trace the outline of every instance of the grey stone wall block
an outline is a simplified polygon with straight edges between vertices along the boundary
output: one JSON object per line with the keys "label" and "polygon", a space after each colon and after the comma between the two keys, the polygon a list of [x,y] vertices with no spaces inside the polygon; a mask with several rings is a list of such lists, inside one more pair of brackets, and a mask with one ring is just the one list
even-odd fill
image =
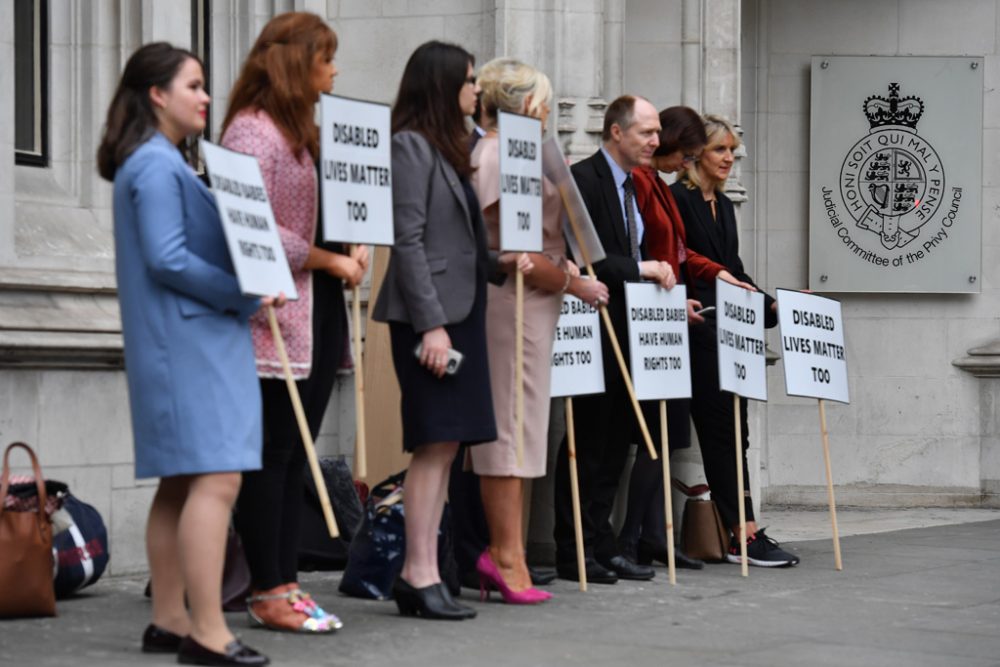
{"label": "grey stone wall block", "polygon": [[996,0],[954,0],[944,3],[933,0],[907,0],[899,3],[899,54],[930,55],[980,55],[996,52],[995,22]]}

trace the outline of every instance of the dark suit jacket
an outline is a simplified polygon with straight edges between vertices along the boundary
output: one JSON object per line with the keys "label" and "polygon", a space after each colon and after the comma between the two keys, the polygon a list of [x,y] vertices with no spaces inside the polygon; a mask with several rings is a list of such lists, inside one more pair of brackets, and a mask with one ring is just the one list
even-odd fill
{"label": "dark suit jacket", "polygon": [[[725,267],[739,280],[756,285],[746,272],[739,256],[739,243],[733,202],[722,192],[716,193],[718,220],[713,219],[710,206],[704,199],[699,189],[690,190],[681,182],[677,182],[669,187],[674,195],[686,230],[688,247]],[[693,287],[693,296],[702,302],[704,307],[716,306],[715,284],[695,277]],[[777,325],[777,315],[772,310],[773,297],[764,293],[764,321],[767,328]]]}
{"label": "dark suit jacket", "polygon": [[[594,266],[597,278],[608,286],[610,294],[608,309],[624,353],[628,359],[627,345],[628,341],[624,284],[641,280],[637,262],[631,258],[621,203],[617,194],[611,170],[602,152],[598,150],[594,155],[571,166],[571,170],[605,252],[606,258]],[[609,359],[614,360],[609,344],[605,341],[606,374]],[[614,374],[620,373],[615,366]]]}

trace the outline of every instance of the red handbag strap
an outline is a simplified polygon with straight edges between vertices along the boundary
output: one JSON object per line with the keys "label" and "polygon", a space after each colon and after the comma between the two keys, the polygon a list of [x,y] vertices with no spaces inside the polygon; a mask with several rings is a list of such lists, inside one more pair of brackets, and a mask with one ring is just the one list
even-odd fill
{"label": "red handbag strap", "polygon": [[38,505],[37,514],[40,528],[44,526],[45,512],[47,501],[47,495],[41,469],[34,451],[26,444],[22,442],[14,442],[9,445],[4,452],[2,474],[0,474],[0,515],[4,512],[3,502],[8,493],[10,472],[9,465],[9,457],[12,450],[18,448],[25,450],[30,458],[33,470],[38,496]]}

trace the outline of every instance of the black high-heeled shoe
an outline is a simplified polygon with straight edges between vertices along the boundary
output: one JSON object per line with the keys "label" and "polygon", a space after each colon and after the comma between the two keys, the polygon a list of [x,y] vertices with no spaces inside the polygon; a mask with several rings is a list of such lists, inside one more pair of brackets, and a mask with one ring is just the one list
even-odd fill
{"label": "black high-heeled shoe", "polygon": [[447,592],[442,592],[443,584],[438,583],[422,588],[416,588],[398,576],[393,586],[393,597],[402,616],[413,616],[427,619],[448,620],[462,620],[475,617],[476,612],[455,602]]}

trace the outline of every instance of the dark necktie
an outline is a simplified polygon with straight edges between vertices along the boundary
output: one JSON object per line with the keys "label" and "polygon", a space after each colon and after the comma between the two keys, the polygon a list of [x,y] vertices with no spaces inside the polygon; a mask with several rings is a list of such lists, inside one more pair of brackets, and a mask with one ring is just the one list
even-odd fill
{"label": "dark necktie", "polygon": [[634,209],[634,201],[635,195],[633,182],[630,175],[625,180],[623,185],[624,189],[624,202],[627,231],[630,248],[630,254],[633,259],[637,261],[640,259],[637,224]]}

